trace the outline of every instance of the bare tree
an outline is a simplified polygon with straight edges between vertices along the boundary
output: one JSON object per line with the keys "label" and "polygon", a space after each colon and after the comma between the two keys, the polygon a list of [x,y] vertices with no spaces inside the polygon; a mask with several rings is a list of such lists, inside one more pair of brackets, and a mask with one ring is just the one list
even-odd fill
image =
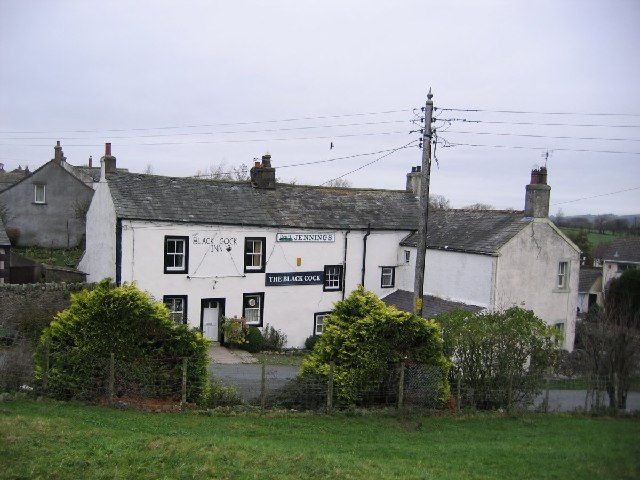
{"label": "bare tree", "polygon": [[152,164],[147,164],[143,173],[149,175],[153,175],[154,173],[154,169]]}
{"label": "bare tree", "polygon": [[348,188],[352,187],[352,185],[350,181],[346,179],[342,178],[336,178],[324,184],[324,186],[331,187],[344,188]]}
{"label": "bare tree", "polygon": [[477,203],[470,205],[462,208],[472,210],[492,210],[494,207],[492,205],[483,203]]}
{"label": "bare tree", "polygon": [[249,170],[247,164],[242,164],[239,166],[228,167],[224,162],[217,164],[213,164],[203,170],[198,170],[195,175],[196,178],[215,180],[244,181],[249,181]]}
{"label": "bare tree", "polygon": [[429,200],[429,208],[437,210],[445,210],[450,208],[450,201],[445,196],[434,194],[436,195],[430,195]]}

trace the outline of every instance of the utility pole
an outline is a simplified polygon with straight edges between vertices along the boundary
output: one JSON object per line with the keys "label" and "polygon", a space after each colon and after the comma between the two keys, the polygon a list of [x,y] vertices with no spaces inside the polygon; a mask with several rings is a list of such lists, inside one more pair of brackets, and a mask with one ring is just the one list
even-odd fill
{"label": "utility pole", "polygon": [[431,162],[432,117],[433,111],[433,105],[431,88],[428,93],[424,113],[424,124],[422,142],[422,158],[419,206],[419,215],[417,251],[415,273],[413,301],[415,314],[422,316],[423,308],[423,296],[425,273],[426,243],[429,206],[429,193]]}

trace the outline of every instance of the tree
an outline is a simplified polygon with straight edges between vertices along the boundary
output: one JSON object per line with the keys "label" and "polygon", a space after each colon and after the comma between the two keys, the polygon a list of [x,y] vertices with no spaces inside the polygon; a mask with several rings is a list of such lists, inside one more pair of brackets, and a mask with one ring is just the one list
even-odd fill
{"label": "tree", "polygon": [[247,181],[250,179],[249,174],[249,169],[246,164],[242,164],[239,166],[227,167],[223,161],[222,163],[210,165],[206,170],[197,170],[195,177],[212,180],[243,181]]}
{"label": "tree", "polygon": [[154,174],[154,170],[153,165],[149,163],[150,164],[147,164],[143,173],[148,175],[152,175]]}
{"label": "tree", "polygon": [[341,188],[348,188],[352,187],[352,185],[350,181],[346,179],[342,178],[337,178],[325,183],[324,186],[328,187]]}
{"label": "tree", "polygon": [[472,210],[492,210],[493,206],[489,204],[481,203],[477,203],[470,205],[462,208]]}
{"label": "tree", "polygon": [[171,320],[169,311],[164,304],[152,300],[149,294],[138,289],[134,285],[112,286],[108,279],[99,283],[93,291],[85,290],[72,295],[71,306],[56,315],[50,325],[43,331],[36,354],[36,377],[42,380],[45,368],[45,350],[49,348],[48,393],[58,399],[76,398],[97,400],[106,389],[108,357],[114,354],[118,372],[117,377],[130,385],[144,385],[146,395],[162,395],[171,392],[180,391],[182,373],[181,362],[183,357],[188,357],[188,400],[193,401],[203,400],[207,393],[208,377],[208,341],[198,332],[190,330],[186,325],[177,325]]}
{"label": "tree", "polygon": [[555,353],[560,340],[559,330],[548,326],[531,311],[514,307],[502,312],[473,314],[465,310],[457,309],[438,315],[435,319],[442,327],[445,354],[453,361],[449,382],[459,382],[466,392],[473,392],[473,403],[478,408],[488,409],[508,407],[512,403],[528,404],[540,390],[543,373],[552,365]]}
{"label": "tree", "polygon": [[593,265],[593,257],[592,246],[589,240],[588,231],[580,229],[582,230],[576,231],[574,230],[566,232],[568,237],[579,247],[582,253],[582,257],[584,258],[584,265]]}
{"label": "tree", "polygon": [[577,335],[578,339],[576,347],[584,350],[589,360],[587,373],[593,378],[603,377],[609,398],[609,403],[612,408],[625,409],[631,376],[639,374],[640,364],[640,269],[626,270],[620,277],[611,281],[605,295],[603,308],[595,307],[591,309],[577,327]]}
{"label": "tree", "polygon": [[439,383],[436,403],[442,402],[448,398],[448,384],[446,379],[449,365],[443,353],[439,327],[433,322],[411,313],[398,311],[395,307],[388,307],[374,294],[360,286],[348,298],[335,304],[335,308],[325,320],[323,334],[303,362],[301,376],[328,377],[330,361],[335,363],[334,382],[338,392],[338,398],[350,403],[361,401],[366,394],[370,393],[370,385],[383,383],[388,373],[388,365],[404,361],[424,364],[436,367]]}
{"label": "tree", "polygon": [[445,197],[441,195],[430,195],[429,200],[429,207],[432,209],[439,210],[450,209],[450,201]]}

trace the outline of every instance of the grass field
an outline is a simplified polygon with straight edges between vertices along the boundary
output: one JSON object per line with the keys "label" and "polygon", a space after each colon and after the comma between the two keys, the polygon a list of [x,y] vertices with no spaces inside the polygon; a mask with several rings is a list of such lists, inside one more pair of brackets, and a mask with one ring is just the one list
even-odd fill
{"label": "grass field", "polygon": [[[594,230],[588,230],[588,238],[589,242],[593,248],[600,243],[605,242],[609,242],[615,239],[622,238],[638,238],[636,237],[624,237],[620,235],[615,235],[611,232],[602,234]],[[561,227],[561,230],[566,234],[575,233],[579,233],[582,229],[578,228],[568,227]]]}
{"label": "grass field", "polygon": [[332,415],[292,413],[201,415],[195,413],[173,414],[153,414],[61,403],[19,400],[0,403],[0,478],[44,478],[51,479],[86,478],[179,479],[183,478],[264,479],[489,479],[631,479],[640,477],[640,419],[549,415],[501,416],[497,415],[439,416],[383,414]]}

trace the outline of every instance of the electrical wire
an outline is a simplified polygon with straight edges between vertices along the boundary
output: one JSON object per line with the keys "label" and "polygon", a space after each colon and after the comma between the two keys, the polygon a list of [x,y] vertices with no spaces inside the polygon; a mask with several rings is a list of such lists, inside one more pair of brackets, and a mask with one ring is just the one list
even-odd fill
{"label": "electrical wire", "polygon": [[[517,146],[501,145],[497,145],[475,144],[451,142],[445,141],[446,143],[442,145],[442,148],[456,147],[459,146],[476,147],[499,148],[521,149],[538,150],[547,150],[548,147]],[[609,150],[576,149],[554,147],[553,150],[556,151],[584,152],[595,153],[619,154],[636,155],[640,155],[640,152],[617,151]]]}
{"label": "electrical wire", "polygon": [[518,125],[535,126],[551,126],[582,127],[612,128],[636,128],[640,129],[640,125],[619,125],[597,124],[581,124],[559,123],[522,122],[495,121],[483,120],[475,120],[463,118],[453,118],[451,119],[438,119],[438,121],[449,122],[475,123],[482,124]]}
{"label": "electrical wire", "polygon": [[321,186],[344,177],[351,174],[363,169],[373,164],[394,153],[399,150],[407,148],[414,143],[418,142],[418,140],[414,140],[400,147],[396,148],[372,161],[361,166],[344,174],[319,184]]}
{"label": "electrical wire", "polygon": [[581,116],[612,116],[635,117],[640,117],[640,114],[624,113],[591,113],[569,112],[550,112],[532,111],[510,110],[501,110],[479,109],[466,109],[452,108],[434,107],[434,111],[438,110],[443,111],[466,112],[480,112],[495,113],[518,114],[550,115],[562,115],[566,116],[570,115]]}
{"label": "electrical wire", "polygon": [[634,187],[613,192],[606,193],[587,197],[584,197],[568,201],[560,202],[556,202],[551,205],[559,205],[578,202],[584,200],[596,198],[606,196],[613,195],[621,193],[640,189],[640,185],[639,187]]}
{"label": "electrical wire", "polygon": [[640,142],[640,139],[622,138],[585,137],[563,136],[556,136],[532,134],[520,134],[497,132],[479,132],[467,131],[445,130],[446,132],[451,133],[465,134],[482,135],[509,136],[536,138],[564,139],[577,140],[583,140],[614,141],[623,141]]}

